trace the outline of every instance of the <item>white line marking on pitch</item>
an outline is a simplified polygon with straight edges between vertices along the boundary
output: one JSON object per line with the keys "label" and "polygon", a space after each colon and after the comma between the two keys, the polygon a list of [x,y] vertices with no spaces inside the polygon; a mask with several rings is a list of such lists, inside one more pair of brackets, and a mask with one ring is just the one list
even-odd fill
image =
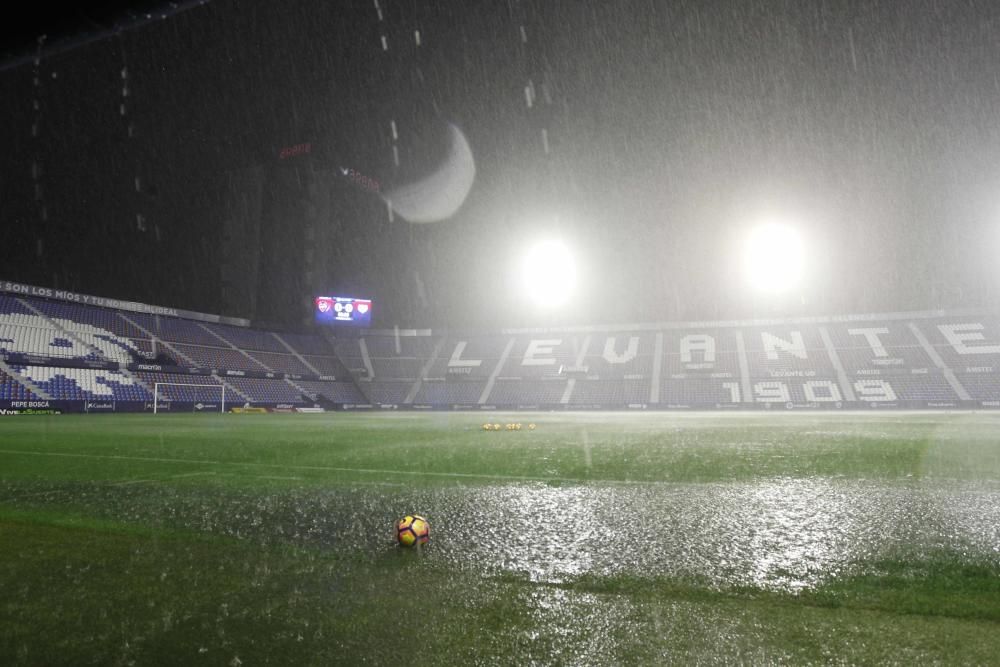
{"label": "white line marking on pitch", "polygon": [[262,463],[182,459],[155,457],[138,457],[118,455],[104,455],[56,452],[40,452],[0,449],[0,454],[120,460],[222,466],[241,466],[275,468],[289,470],[321,471],[418,476],[433,476],[450,478],[548,482],[556,481],[565,482],[582,482],[600,484],[615,484],[638,485],[657,484],[662,482],[652,481],[607,480],[489,474],[399,470],[297,465],[273,464]]}
{"label": "white line marking on pitch", "polygon": [[151,482],[158,482],[164,480],[158,479],[134,479],[132,480],[128,480],[112,483],[111,486],[121,486]]}
{"label": "white line marking on pitch", "polygon": [[[249,462],[219,461],[156,457],[142,457],[56,452],[40,452],[0,449],[0,454],[120,460],[238,467],[242,466],[314,471],[348,472],[366,474],[384,474],[406,476],[433,476],[449,478],[520,481],[577,483],[637,486],[643,486],[679,483],[666,480],[620,480],[610,479],[526,476],[494,474],[402,470],[276,464]],[[219,473],[206,471],[170,476],[170,478],[198,475],[215,475],[228,476],[232,473]],[[140,480],[144,481],[164,481],[162,480]],[[297,477],[288,479],[303,479]]]}
{"label": "white line marking on pitch", "polygon": [[0,503],[4,503],[13,501],[17,501],[28,498],[43,496],[66,491],[66,489],[48,489],[50,490],[28,493],[7,497],[0,499]]}

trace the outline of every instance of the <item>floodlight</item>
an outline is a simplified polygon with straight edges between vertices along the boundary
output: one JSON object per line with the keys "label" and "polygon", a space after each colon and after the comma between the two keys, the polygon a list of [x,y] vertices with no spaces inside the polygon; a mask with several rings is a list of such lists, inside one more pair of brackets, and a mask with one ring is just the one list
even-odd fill
{"label": "floodlight", "polygon": [[794,228],[780,223],[767,223],[754,228],[746,241],[744,260],[745,277],[748,283],[757,291],[775,294],[786,292],[797,286],[803,277],[805,262],[804,246],[800,236]]}
{"label": "floodlight", "polygon": [[559,306],[569,300],[576,283],[576,268],[570,251],[562,242],[554,240],[545,240],[533,246],[524,257],[522,268],[523,284],[530,298],[537,304],[544,307]]}

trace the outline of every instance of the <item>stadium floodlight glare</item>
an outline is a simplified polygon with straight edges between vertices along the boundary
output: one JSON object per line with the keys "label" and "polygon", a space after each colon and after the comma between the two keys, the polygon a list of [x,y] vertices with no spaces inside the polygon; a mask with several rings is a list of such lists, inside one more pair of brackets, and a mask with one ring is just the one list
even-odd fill
{"label": "stadium floodlight glare", "polygon": [[755,291],[777,294],[789,291],[799,284],[803,276],[805,265],[805,256],[804,247],[800,236],[794,228],[780,223],[767,223],[757,227],[751,231],[745,246],[744,264],[746,280]]}
{"label": "stadium floodlight glare", "polygon": [[544,307],[558,306],[568,302],[576,283],[576,267],[569,249],[562,242],[555,240],[545,240],[533,246],[524,257],[522,269],[523,284],[530,298],[537,304]]}

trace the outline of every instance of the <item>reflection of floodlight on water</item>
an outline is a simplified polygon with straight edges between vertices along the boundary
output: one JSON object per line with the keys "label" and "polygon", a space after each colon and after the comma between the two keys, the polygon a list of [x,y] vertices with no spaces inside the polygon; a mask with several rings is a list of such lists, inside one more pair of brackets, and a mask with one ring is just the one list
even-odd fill
{"label": "reflection of floodlight on water", "polygon": [[562,242],[549,240],[539,243],[530,249],[523,261],[523,284],[532,300],[542,306],[556,306],[564,304],[570,297],[576,282],[576,271],[574,262],[569,250]]}
{"label": "reflection of floodlight on water", "polygon": [[802,241],[796,230],[783,224],[769,223],[755,228],[750,234],[745,247],[744,264],[746,280],[757,291],[775,294],[786,292],[798,286],[804,274],[804,249]]}

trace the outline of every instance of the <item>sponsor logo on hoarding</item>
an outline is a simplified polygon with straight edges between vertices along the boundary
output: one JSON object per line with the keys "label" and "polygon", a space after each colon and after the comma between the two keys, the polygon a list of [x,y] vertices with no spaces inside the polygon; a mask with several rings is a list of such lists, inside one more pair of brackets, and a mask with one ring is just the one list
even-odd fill
{"label": "sponsor logo on hoarding", "polygon": [[33,409],[29,408],[27,409],[0,409],[0,416],[25,415],[53,415],[62,414],[62,411],[57,409]]}
{"label": "sponsor logo on hoarding", "polygon": [[51,407],[49,401],[11,401],[10,405],[13,408],[47,408]]}

